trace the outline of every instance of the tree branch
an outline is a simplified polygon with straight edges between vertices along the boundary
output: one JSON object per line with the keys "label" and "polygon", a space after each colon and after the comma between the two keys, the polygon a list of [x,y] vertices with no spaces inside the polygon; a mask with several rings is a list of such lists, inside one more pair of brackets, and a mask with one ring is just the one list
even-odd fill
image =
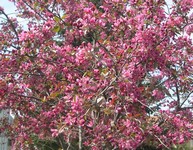
{"label": "tree branch", "polygon": [[181,103],[180,107],[184,106],[183,105],[188,99],[193,92],[193,90],[186,96],[185,100]]}
{"label": "tree branch", "polygon": [[[2,9],[0,12],[5,16],[7,20],[10,24],[12,29],[15,34],[17,39],[17,43],[19,44],[19,37],[17,32],[13,23],[8,16]],[[18,48],[17,47],[17,49],[18,49]]]}
{"label": "tree branch", "polygon": [[80,125],[79,125],[78,129],[79,133],[79,150],[82,150],[82,129]]}
{"label": "tree branch", "polygon": [[24,2],[29,8],[35,12],[35,14],[37,14],[41,19],[46,20],[41,14],[37,12],[34,8],[29,5],[31,4],[28,4],[25,0]]}
{"label": "tree branch", "polygon": [[38,101],[35,102],[40,102],[41,100],[42,99],[32,96],[28,96],[20,94],[15,93],[11,93],[9,94],[15,95],[21,97],[33,99],[38,100]]}
{"label": "tree branch", "polygon": [[180,98],[179,91],[177,83],[177,81],[176,79],[175,85],[177,98],[177,108],[176,109],[177,111],[180,110]]}
{"label": "tree branch", "polygon": [[154,135],[163,146],[168,150],[170,149],[161,141],[161,140],[158,136]]}

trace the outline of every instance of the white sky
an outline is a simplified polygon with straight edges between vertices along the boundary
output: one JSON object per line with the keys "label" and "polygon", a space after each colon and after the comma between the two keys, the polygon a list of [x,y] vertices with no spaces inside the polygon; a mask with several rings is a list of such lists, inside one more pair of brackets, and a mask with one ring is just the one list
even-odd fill
{"label": "white sky", "polygon": [[0,0],[1,2],[0,1],[0,6],[2,6],[7,14],[9,14],[14,13],[15,9],[15,7],[13,3],[14,2],[10,2],[7,0]]}
{"label": "white sky", "polygon": [[[16,8],[13,2],[11,2],[8,0],[0,0],[0,6],[4,8],[5,13],[10,17],[16,17],[17,13],[15,12]],[[27,29],[27,27],[25,23],[26,21],[27,23],[27,20],[17,17],[17,21],[23,25],[24,29]],[[1,17],[0,20],[1,22]]]}

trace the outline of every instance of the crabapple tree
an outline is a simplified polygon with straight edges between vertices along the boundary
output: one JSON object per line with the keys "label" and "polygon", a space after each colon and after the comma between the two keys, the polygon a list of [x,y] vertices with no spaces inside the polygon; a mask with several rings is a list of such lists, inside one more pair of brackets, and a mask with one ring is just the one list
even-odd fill
{"label": "crabapple tree", "polygon": [[[5,132],[12,140],[12,146],[16,149],[22,148],[31,150],[36,140],[52,140],[64,149],[90,149],[95,150],[110,149],[138,149],[149,146],[162,149],[169,149],[176,145],[181,144],[189,140],[192,136],[193,125],[192,121],[193,65],[193,50],[191,33],[193,33],[193,16],[192,12],[193,0],[173,0],[172,6],[168,6],[165,0],[32,0],[10,0],[17,7],[17,18],[12,18],[0,7],[0,83],[0,109],[10,109],[15,118],[11,124],[2,118],[0,130]],[[18,17],[27,20],[25,25],[19,22]]]}

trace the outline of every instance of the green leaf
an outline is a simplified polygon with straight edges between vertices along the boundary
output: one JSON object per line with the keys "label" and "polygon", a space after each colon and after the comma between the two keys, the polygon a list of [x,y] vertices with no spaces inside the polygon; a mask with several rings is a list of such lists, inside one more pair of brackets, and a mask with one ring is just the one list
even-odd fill
{"label": "green leaf", "polygon": [[58,33],[60,30],[60,26],[56,25],[55,27],[54,25],[53,32]]}
{"label": "green leaf", "polygon": [[39,7],[38,6],[38,2],[35,2],[34,7],[35,8]]}
{"label": "green leaf", "polygon": [[45,9],[46,8],[42,7],[40,8],[40,12],[44,11]]}
{"label": "green leaf", "polygon": [[56,92],[52,92],[49,97],[49,98],[54,99],[61,93],[57,91]]}
{"label": "green leaf", "polygon": [[54,16],[54,20],[58,23],[60,22],[60,18],[56,16]]}

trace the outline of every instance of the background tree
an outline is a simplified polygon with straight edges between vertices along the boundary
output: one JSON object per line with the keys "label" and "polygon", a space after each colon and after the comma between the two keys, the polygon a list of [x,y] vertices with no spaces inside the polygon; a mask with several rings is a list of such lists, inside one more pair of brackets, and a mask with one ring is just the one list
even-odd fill
{"label": "background tree", "polygon": [[[18,16],[27,19],[27,31],[15,18],[11,18],[0,8],[1,17],[5,20],[1,22],[0,31],[1,38],[0,43],[1,54],[0,61],[0,109],[11,109],[15,117],[13,124],[3,122],[2,131],[6,127],[7,133],[13,140],[13,147],[31,149],[35,148],[32,144],[44,143],[48,140],[53,141],[55,146],[65,149],[142,149],[146,147],[153,147],[159,149],[169,149],[177,144],[181,144],[189,140],[192,136],[192,104],[193,80],[192,76],[193,68],[193,51],[191,35],[193,28],[191,11],[193,4],[192,0],[175,0],[171,8],[167,7],[166,1],[154,0],[147,1],[143,0],[103,0],[99,1],[91,0],[22,0],[11,0],[17,6]],[[150,113],[156,112],[157,116],[150,117]]]}

